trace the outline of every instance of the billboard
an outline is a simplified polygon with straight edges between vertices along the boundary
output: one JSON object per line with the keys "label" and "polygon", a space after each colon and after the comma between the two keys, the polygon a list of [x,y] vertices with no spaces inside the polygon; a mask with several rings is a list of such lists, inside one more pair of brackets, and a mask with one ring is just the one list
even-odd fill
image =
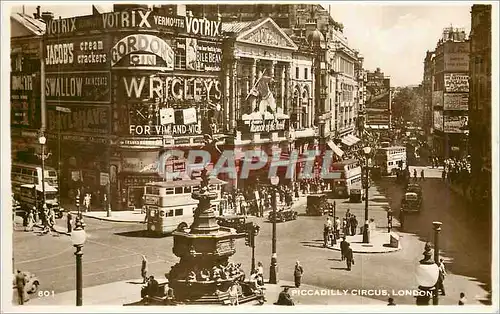
{"label": "billboard", "polygon": [[177,50],[179,54],[185,54],[186,66],[186,70],[201,71],[221,71],[222,53],[221,43],[199,40],[195,38],[179,38],[177,42]]}
{"label": "billboard", "polygon": [[469,91],[469,78],[468,74],[456,73],[445,73],[444,76],[444,82],[445,92],[453,92],[468,93]]}
{"label": "billboard", "polygon": [[468,116],[462,115],[460,116],[445,116],[444,119],[444,132],[449,133],[464,133],[468,131]]}
{"label": "billboard", "polygon": [[385,79],[379,76],[369,76],[369,80],[366,84],[366,90],[367,94],[366,98],[365,107],[368,109],[381,109],[390,110],[390,79]]}
{"label": "billboard", "polygon": [[435,130],[443,131],[443,116],[442,111],[434,111],[433,118],[433,126]]}
{"label": "billboard", "polygon": [[111,85],[110,72],[103,71],[101,72],[70,72],[46,73],[45,86],[46,101],[51,102],[67,102],[90,103],[94,103],[98,102],[105,103],[109,103],[111,92],[110,93]]}
{"label": "billboard", "polygon": [[468,101],[469,97],[468,93],[464,93],[450,94],[446,93],[445,95],[444,93],[444,110],[468,110]]}
{"label": "billboard", "polygon": [[441,107],[443,106],[443,91],[433,91],[432,94],[432,106],[436,106]]}
{"label": "billboard", "polygon": [[97,36],[92,36],[68,38],[47,39],[44,49],[44,53],[46,72],[76,71],[105,70],[109,65],[109,59],[110,43],[109,36],[105,35],[99,35]]}
{"label": "billboard", "polygon": [[453,72],[468,72],[469,68],[469,55],[470,47],[468,42],[446,42],[444,46],[444,71]]}
{"label": "billboard", "polygon": [[[64,113],[57,111],[55,105],[49,105],[47,108],[47,126],[49,131],[58,132],[59,130],[59,126],[62,132],[105,134],[109,133],[109,121],[111,120],[109,107],[105,106],[91,106],[79,105],[71,106],[71,113]],[[57,124],[60,118],[60,126]]]}

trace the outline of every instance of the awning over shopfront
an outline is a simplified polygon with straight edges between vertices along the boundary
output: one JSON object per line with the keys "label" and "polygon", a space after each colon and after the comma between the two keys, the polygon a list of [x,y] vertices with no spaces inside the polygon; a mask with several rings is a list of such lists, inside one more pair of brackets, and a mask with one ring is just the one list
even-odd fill
{"label": "awning over shopfront", "polygon": [[334,141],[330,141],[327,143],[328,145],[337,156],[342,157],[344,153],[337,145],[332,142]]}
{"label": "awning over shopfront", "polygon": [[345,136],[341,139],[341,141],[342,143],[348,146],[350,146],[354,145],[354,144],[353,140],[349,137],[349,135]]}
{"label": "awning over shopfront", "polygon": [[355,136],[350,134],[350,135],[347,136],[352,140],[353,144],[357,144],[360,140],[359,138]]}

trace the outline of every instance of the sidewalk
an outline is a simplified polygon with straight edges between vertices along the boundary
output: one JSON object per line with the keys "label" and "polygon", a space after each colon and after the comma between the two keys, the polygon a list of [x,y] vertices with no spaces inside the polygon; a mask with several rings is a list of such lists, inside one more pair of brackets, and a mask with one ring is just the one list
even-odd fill
{"label": "sidewalk", "polygon": [[[284,286],[290,287],[289,292],[296,305],[361,305],[370,304],[385,305],[387,302],[360,296],[354,295],[348,291],[344,293],[342,290],[332,289],[325,289],[309,285],[301,285],[300,289],[296,289],[293,283],[288,281],[280,280],[277,285],[265,284],[265,293],[267,301],[264,306],[272,305],[277,301],[279,293],[282,291]],[[134,279],[106,284],[83,289],[83,302],[84,306],[94,305],[112,305],[119,306],[139,301],[142,284],[142,279]],[[75,305],[76,299],[76,291],[69,291],[56,294],[54,297],[46,298],[39,298],[28,301],[25,306],[54,305],[59,305],[71,306]],[[251,302],[244,305],[253,305]]]}

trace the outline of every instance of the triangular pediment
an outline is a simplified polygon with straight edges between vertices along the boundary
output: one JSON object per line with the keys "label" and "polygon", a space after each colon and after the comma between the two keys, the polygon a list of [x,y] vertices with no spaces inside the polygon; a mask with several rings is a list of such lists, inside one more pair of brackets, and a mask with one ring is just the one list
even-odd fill
{"label": "triangular pediment", "polygon": [[266,18],[260,23],[249,29],[242,32],[237,36],[236,41],[239,42],[258,45],[269,46],[276,48],[295,50],[299,49],[296,45],[271,18]]}

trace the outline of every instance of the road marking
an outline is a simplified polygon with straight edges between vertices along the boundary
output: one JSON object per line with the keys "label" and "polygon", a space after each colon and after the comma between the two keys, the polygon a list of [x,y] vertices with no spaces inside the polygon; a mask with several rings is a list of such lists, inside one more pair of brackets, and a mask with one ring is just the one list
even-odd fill
{"label": "road marking", "polygon": [[[109,260],[116,259],[129,256],[135,255],[137,254],[125,254],[127,255],[123,255],[112,257],[95,260],[91,260],[89,261],[85,260],[84,264],[88,265],[86,264],[96,263]],[[39,273],[40,273],[54,270],[69,267],[75,267],[75,263],[70,263],[72,264],[68,264],[46,269],[43,269],[36,272]]]}
{"label": "road marking", "polygon": [[18,262],[15,263],[16,265],[28,263],[34,262],[50,258],[60,255],[72,249],[72,247],[69,247],[60,252],[52,255],[42,257],[35,259]]}

